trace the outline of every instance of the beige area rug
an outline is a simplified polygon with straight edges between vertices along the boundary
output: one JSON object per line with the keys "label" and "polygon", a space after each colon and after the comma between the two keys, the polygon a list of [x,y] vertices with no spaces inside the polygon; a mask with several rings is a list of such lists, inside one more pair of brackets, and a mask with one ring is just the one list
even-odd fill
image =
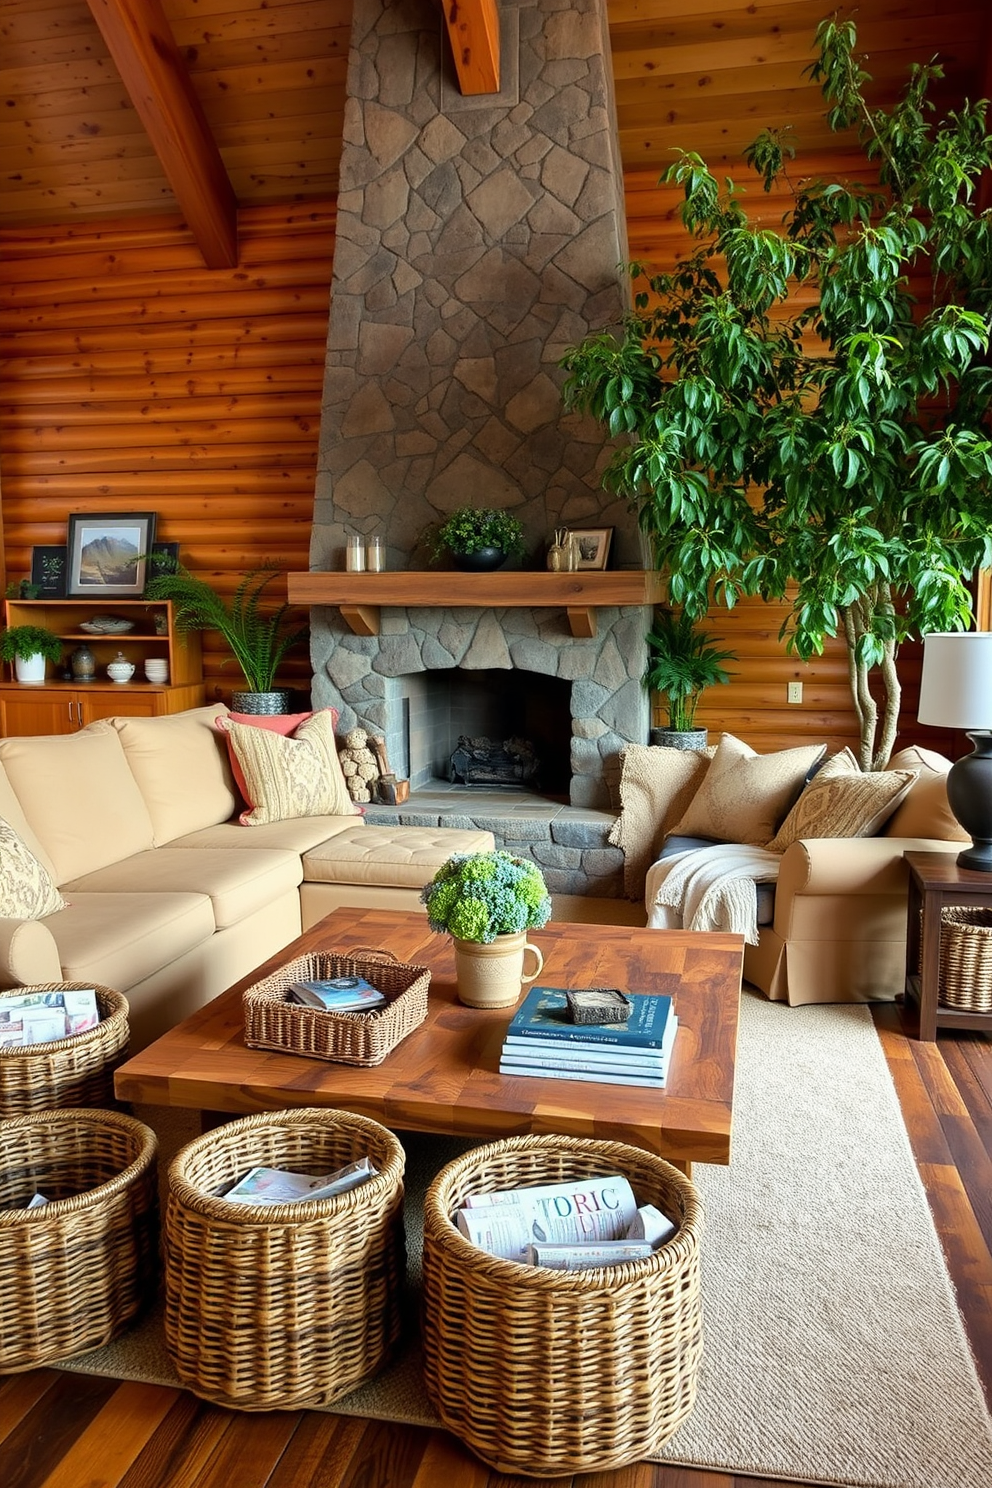
{"label": "beige area rug", "polygon": [[[992,1481],[992,1427],[879,1041],[866,1008],[829,1006],[791,1009],[745,994],[742,1014],[734,1154],[730,1169],[699,1165],[694,1172],[706,1205],[703,1269],[705,1350],[695,1411],[669,1444],[661,1461],[754,1475],[873,1488],[988,1488]],[[423,1391],[415,1329],[395,1365],[335,1406],[338,1412],[436,1426]],[[77,1358],[67,1368],[175,1385],[163,1347],[160,1317],[153,1315],[113,1345]],[[430,1173],[469,1144],[413,1137],[408,1143],[408,1221],[413,1305],[419,1269],[417,1197]]]}

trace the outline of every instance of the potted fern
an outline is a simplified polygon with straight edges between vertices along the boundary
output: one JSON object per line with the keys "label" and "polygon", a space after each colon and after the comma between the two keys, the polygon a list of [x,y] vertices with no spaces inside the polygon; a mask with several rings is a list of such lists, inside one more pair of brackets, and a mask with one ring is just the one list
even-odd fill
{"label": "potted fern", "polygon": [[60,660],[62,652],[62,643],[54,633],[42,627],[30,625],[8,627],[0,636],[0,659],[14,663],[16,679],[22,683],[44,683],[47,661],[56,662]]}
{"label": "potted fern", "polygon": [[713,636],[699,627],[688,612],[659,609],[647,638],[649,658],[643,677],[644,685],[662,696],[668,712],[668,727],[651,730],[651,743],[682,749],[706,748],[708,730],[695,728],[695,714],[702,692],[709,687],[728,682],[730,675],[721,664],[735,655],[732,651],[720,651],[712,645]]}
{"label": "potted fern", "polygon": [[277,575],[275,569],[255,569],[243,575],[230,601],[225,601],[204,579],[193,574],[180,564],[172,573],[160,573],[145,586],[146,598],[172,601],[178,631],[214,630],[224,638],[240,668],[248,688],[232,692],[233,711],[257,714],[280,714],[290,711],[290,690],[275,687],[277,672],[288,650],[308,635],[308,626],[291,629],[286,625],[287,601],[268,611],[263,610],[264,590]]}

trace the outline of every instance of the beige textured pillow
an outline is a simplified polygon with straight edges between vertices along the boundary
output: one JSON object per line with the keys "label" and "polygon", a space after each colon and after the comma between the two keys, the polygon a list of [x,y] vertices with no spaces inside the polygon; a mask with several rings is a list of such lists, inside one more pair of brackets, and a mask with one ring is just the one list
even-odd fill
{"label": "beige textured pillow", "polygon": [[853,838],[873,836],[891,815],[918,777],[917,770],[889,770],[878,772],[862,772],[853,753],[845,748],[827,760],[801,795],[768,847],[772,852],[782,852],[794,842],[803,838]]}
{"label": "beige textured pillow", "polygon": [[11,919],[30,920],[39,919],[67,907],[49,872],[28,848],[7,821],[0,817],[0,916]]}
{"label": "beige textured pillow", "polygon": [[238,818],[244,826],[316,815],[355,815],[355,806],[349,796],[338,757],[331,709],[323,709],[301,724],[290,738],[266,729],[234,722],[229,718],[218,719],[217,728],[228,734],[244,778],[250,809]]}
{"label": "beige textured pillow", "polygon": [[730,734],[723,734],[710,767],[682,817],[670,831],[678,836],[697,836],[715,840],[760,846],[767,844],[799,793],[809,771],[825,752],[825,745],[807,746],[761,755]]}
{"label": "beige textured pillow", "polygon": [[120,738],[130,770],[138,785],[152,821],[155,846],[161,846],[181,836],[230,820],[239,802],[228,757],[227,744],[216,732],[216,720],[227,713],[225,705],[218,703],[162,717],[140,718],[117,717],[111,721]]}
{"label": "beige textured pillow", "polygon": [[609,842],[624,852],[624,891],[632,900],[643,897],[646,870],[657,857],[669,823],[684,812],[708,768],[716,747],[704,751],[684,750],[656,746],[628,745],[622,752],[619,790],[621,811],[609,833]]}
{"label": "beige textured pillow", "polygon": [[918,769],[919,777],[899,804],[895,813],[885,825],[884,836],[971,842],[971,838],[953,815],[947,798],[946,779],[952,763],[939,753],[916,746],[911,746],[892,756],[886,769]]}

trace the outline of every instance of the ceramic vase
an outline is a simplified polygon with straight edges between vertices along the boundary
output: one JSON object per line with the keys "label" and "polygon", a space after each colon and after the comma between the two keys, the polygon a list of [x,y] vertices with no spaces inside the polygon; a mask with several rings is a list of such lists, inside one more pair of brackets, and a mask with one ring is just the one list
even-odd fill
{"label": "ceramic vase", "polygon": [[36,653],[28,657],[15,657],[14,661],[16,678],[19,683],[37,683],[45,681],[46,664],[44,656],[40,653]]}
{"label": "ceramic vase", "polygon": [[[458,999],[465,1005],[480,1009],[494,1009],[512,1006],[518,1001],[523,985],[536,979],[543,969],[543,956],[539,949],[527,941],[525,931],[498,936],[491,944],[454,939]],[[529,953],[533,969],[525,973],[524,966]]]}

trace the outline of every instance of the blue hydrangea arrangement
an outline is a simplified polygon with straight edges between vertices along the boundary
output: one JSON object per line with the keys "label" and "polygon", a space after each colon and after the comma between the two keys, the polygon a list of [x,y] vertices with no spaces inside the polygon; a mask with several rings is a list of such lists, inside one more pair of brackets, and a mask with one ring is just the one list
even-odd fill
{"label": "blue hydrangea arrangement", "polygon": [[422,890],[421,899],[426,908],[432,930],[449,933],[457,939],[483,943],[493,942],[497,936],[543,926],[550,920],[552,904],[543,876],[536,865],[501,850],[488,852],[453,855]]}

